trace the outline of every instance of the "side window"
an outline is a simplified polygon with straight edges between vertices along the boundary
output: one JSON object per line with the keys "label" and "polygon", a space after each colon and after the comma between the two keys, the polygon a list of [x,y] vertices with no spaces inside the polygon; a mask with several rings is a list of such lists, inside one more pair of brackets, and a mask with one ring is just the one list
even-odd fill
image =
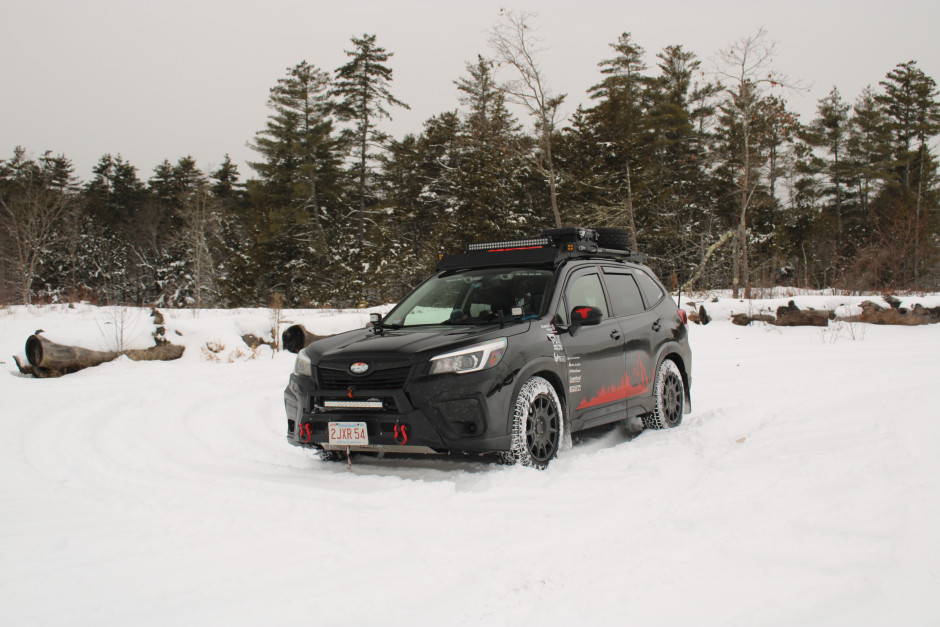
{"label": "side window", "polygon": [[561,324],[565,325],[569,324],[569,319],[568,314],[566,310],[566,306],[564,296],[559,301],[555,314],[554,322],[557,324]]}
{"label": "side window", "polygon": [[[566,297],[568,307],[573,308],[579,306],[589,306],[594,307],[600,310],[605,318],[609,316],[609,311],[598,274],[585,274],[574,279],[568,286]],[[567,314],[564,319],[567,321]]]}
{"label": "side window", "polygon": [[660,301],[664,294],[657,282],[645,272],[641,271],[636,273],[636,275],[639,285],[647,304],[647,308],[651,308]]}
{"label": "side window", "polygon": [[605,281],[609,289],[615,316],[626,316],[644,311],[643,302],[636,282],[631,274],[621,273],[605,273]]}

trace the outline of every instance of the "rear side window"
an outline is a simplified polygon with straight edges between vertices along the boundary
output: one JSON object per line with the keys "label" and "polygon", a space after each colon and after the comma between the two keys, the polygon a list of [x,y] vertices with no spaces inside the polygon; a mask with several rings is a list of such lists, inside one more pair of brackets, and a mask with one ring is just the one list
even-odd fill
{"label": "rear side window", "polygon": [[624,273],[605,273],[605,280],[609,290],[613,312],[617,316],[626,316],[644,311],[643,302],[640,295],[640,291],[632,275]]}
{"label": "rear side window", "polygon": [[663,291],[655,280],[644,271],[640,271],[636,273],[637,280],[646,302],[647,308],[651,308],[659,302],[664,295]]}

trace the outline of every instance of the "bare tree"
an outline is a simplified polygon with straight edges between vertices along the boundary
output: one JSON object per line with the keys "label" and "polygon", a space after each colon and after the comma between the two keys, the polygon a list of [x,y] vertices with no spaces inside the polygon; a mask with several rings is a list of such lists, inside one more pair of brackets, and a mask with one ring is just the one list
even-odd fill
{"label": "bare tree", "polygon": [[533,34],[533,30],[529,24],[536,14],[527,12],[517,13],[507,10],[501,10],[501,20],[490,32],[489,42],[496,53],[496,62],[512,67],[518,74],[519,78],[502,84],[500,88],[510,101],[525,107],[536,120],[535,128],[539,143],[539,150],[534,161],[537,169],[548,181],[553,214],[557,228],[562,224],[557,202],[557,178],[552,155],[552,137],[558,123],[559,109],[566,95],[553,95],[535,56],[546,49],[542,44],[542,40]]}
{"label": "bare tree", "polygon": [[0,232],[5,243],[0,249],[4,262],[12,268],[13,279],[18,285],[22,304],[31,304],[33,284],[43,259],[60,236],[59,230],[64,224],[69,214],[77,205],[76,195],[69,190],[71,165],[63,157],[51,157],[47,154],[39,163],[26,158],[23,148],[16,148],[13,160],[0,162]]}
{"label": "bare tree", "polygon": [[[221,225],[217,201],[212,196],[206,181],[199,181],[191,192],[185,196],[182,202],[182,215],[185,221],[183,235],[192,273],[192,285],[195,309],[201,309],[204,304],[203,296],[206,292],[213,295],[216,282],[211,251],[211,240],[219,235]],[[209,302],[210,307],[215,302]]]}
{"label": "bare tree", "polygon": [[763,161],[756,135],[758,131],[758,119],[762,103],[772,89],[782,87],[793,89],[803,88],[772,68],[772,64],[776,42],[768,41],[766,31],[762,28],[754,34],[737,40],[719,52],[714,64],[714,71],[719,81],[722,96],[721,109],[729,126],[733,127],[738,138],[731,157],[737,166],[734,181],[737,199],[738,225],[733,241],[733,295],[737,298],[739,286],[744,283],[749,297],[749,275],[747,245],[747,214],[761,181],[759,169]]}

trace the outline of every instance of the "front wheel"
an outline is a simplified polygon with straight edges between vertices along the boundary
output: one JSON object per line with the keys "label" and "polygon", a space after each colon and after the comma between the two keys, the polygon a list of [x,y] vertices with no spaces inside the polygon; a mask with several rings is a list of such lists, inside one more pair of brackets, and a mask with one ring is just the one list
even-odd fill
{"label": "front wheel", "polygon": [[556,456],[565,435],[565,422],[562,404],[553,386],[546,379],[536,376],[527,380],[520,389],[513,406],[511,451],[503,454],[504,461],[542,469],[546,468],[551,460]]}
{"label": "front wheel", "polygon": [[644,427],[648,429],[662,429],[676,427],[681,423],[685,405],[685,396],[683,380],[675,362],[669,359],[665,359],[657,371],[654,383],[654,412],[643,416]]}

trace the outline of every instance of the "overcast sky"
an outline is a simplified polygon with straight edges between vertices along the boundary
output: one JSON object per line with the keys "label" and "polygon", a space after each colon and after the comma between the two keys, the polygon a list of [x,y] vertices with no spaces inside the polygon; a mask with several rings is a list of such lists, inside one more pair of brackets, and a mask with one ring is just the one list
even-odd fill
{"label": "overcast sky", "polygon": [[500,7],[537,12],[538,34],[550,48],[540,59],[553,91],[568,94],[565,114],[587,101],[586,89],[599,81],[598,62],[611,56],[609,44],[626,31],[647,51],[647,65],[655,67],[655,54],[666,45],[679,44],[700,56],[706,68],[717,51],[763,27],[777,43],[775,69],[810,86],[808,93],[785,95],[805,122],[814,114],[816,102],[835,85],[850,103],[866,84],[876,85],[897,63],[915,59],[926,74],[940,81],[940,3],[936,0],[789,0],[777,3],[727,0],[637,2],[628,0],[537,1],[443,0],[270,0],[254,2],[243,0],[0,0],[0,158],[8,158],[18,144],[37,156],[47,150],[72,158],[78,175],[87,181],[94,165],[104,153],[121,154],[148,180],[158,162],[191,154],[203,170],[218,166],[227,152],[238,165],[243,179],[254,174],[244,162],[256,157],[246,145],[265,124],[267,92],[290,67],[304,60],[330,72],[346,62],[351,37],[375,33],[379,45],[394,53],[390,63],[394,71],[393,94],[410,105],[412,110],[393,109],[394,120],[382,126],[396,137],[419,132],[426,118],[458,106],[454,81],[465,73],[465,63],[488,53],[486,31],[498,20]]}

